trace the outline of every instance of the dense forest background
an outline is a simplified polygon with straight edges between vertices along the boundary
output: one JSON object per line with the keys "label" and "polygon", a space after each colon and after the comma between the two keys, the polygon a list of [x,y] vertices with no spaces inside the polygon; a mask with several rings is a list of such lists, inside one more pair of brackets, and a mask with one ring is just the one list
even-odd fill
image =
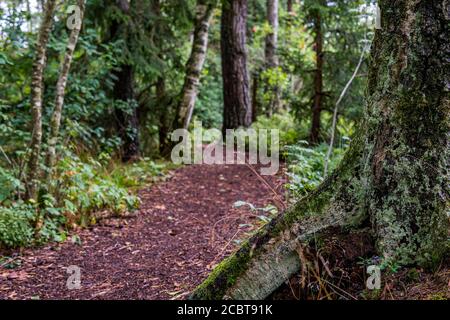
{"label": "dense forest background", "polygon": [[[0,0],[0,298],[49,298],[222,299],[295,299],[448,298],[449,206],[449,94],[449,1],[381,0],[111,0]],[[196,163],[191,166],[174,161],[178,128],[202,137],[202,145],[223,140],[229,128],[245,135],[272,129],[279,132],[280,155],[276,152],[277,139],[272,135],[267,144],[273,160],[281,160],[279,173],[265,176],[257,170],[266,165],[260,155],[266,151],[259,136],[259,164]],[[69,265],[84,274],[86,284],[66,282]],[[378,272],[378,288],[371,288],[366,279],[370,270]],[[182,156],[202,149],[188,144]],[[251,157],[251,145],[238,137],[232,146],[244,141]]]}
{"label": "dense forest background", "polygon": [[[227,2],[162,0],[54,2],[10,0],[0,2],[0,117],[0,244],[5,248],[64,238],[67,228],[74,224],[89,225],[91,212],[107,208],[119,213],[138,206],[138,199],[129,191],[159,175],[171,164],[164,160],[170,152],[170,132],[179,127],[191,127],[194,121],[201,121],[204,128],[236,128],[240,126],[280,130],[284,157],[288,160],[290,180],[286,187],[296,195],[306,194],[323,179],[327,158],[331,156],[331,166],[335,165],[348,145],[363,111],[363,99],[367,72],[366,53],[374,31],[374,3],[370,1],[298,1],[256,0]],[[227,77],[233,77],[229,60],[222,63],[223,56],[227,59],[239,57],[245,80],[245,92],[236,92],[222,84]],[[227,24],[237,21],[235,6],[239,6],[241,33],[237,36],[238,48],[226,43]],[[228,103],[248,111],[243,119],[234,119]],[[336,148],[327,156],[330,139]],[[241,95],[242,101],[223,102]],[[40,76],[38,58],[44,60]]]}

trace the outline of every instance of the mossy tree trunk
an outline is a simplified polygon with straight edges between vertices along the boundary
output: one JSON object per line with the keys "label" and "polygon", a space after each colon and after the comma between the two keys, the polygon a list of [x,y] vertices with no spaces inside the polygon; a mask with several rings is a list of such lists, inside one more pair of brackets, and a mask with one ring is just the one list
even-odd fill
{"label": "mossy tree trunk", "polygon": [[360,226],[371,221],[379,253],[386,260],[404,265],[435,266],[444,256],[449,224],[447,215],[449,199],[450,133],[449,68],[448,57],[450,53],[449,32],[450,11],[445,0],[422,1],[418,0],[383,0],[379,2],[382,14],[382,30],[377,31],[372,49],[372,55],[367,94],[367,107],[365,117],[359,131],[339,168],[317,189],[262,229],[242,246],[236,253],[222,262],[192,295],[192,299],[263,299],[275,290],[289,277],[299,270],[300,264],[296,249],[330,230]]}

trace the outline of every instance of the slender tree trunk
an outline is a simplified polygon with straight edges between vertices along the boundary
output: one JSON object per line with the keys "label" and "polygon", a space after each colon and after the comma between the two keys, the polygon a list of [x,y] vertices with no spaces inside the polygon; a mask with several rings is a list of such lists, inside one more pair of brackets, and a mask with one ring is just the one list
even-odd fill
{"label": "slender tree trunk", "polygon": [[292,13],[293,11],[293,5],[294,1],[292,0],[287,0],[287,11],[288,13]]}
{"label": "slender tree trunk", "polygon": [[187,64],[185,80],[181,95],[180,101],[177,110],[177,114],[175,124],[175,128],[188,128],[191,120],[198,92],[198,88],[200,83],[200,77],[207,54],[209,25],[216,3],[205,0],[198,0],[197,5],[197,16],[195,24],[195,29],[191,55]]}
{"label": "slender tree trunk", "polygon": [[27,12],[29,16],[28,29],[29,32],[32,32],[33,28],[33,16],[30,5],[30,0],[26,0],[26,6]]}
{"label": "slender tree trunk", "polygon": [[42,125],[43,85],[43,74],[46,62],[46,49],[51,30],[53,23],[53,17],[56,5],[56,0],[47,0],[43,14],[43,19],[40,27],[37,44],[35,49],[36,53],[33,66],[31,90],[32,123],[33,127],[31,143],[31,154],[28,165],[28,198],[36,200],[37,198],[37,194],[40,172],[39,164],[42,141]]}
{"label": "slender tree trunk", "polygon": [[251,106],[249,94],[249,81],[247,67],[246,32],[247,10],[247,0],[223,0],[222,5],[221,38],[222,66],[224,105],[224,113],[223,130],[225,134],[226,129],[235,129],[241,127],[248,127],[251,123]]}
{"label": "slender tree trunk", "polygon": [[[137,117],[137,103],[135,102],[134,87],[134,75],[133,66],[127,63],[120,65],[119,70],[114,72],[117,79],[114,84],[114,98],[122,104],[115,108],[116,124],[118,128],[118,134],[122,141],[122,161],[127,162],[137,159],[140,155],[139,125],[139,121]],[[125,41],[128,42],[129,25],[119,22],[115,22],[111,28],[113,37],[125,37]],[[124,14],[130,15],[130,2],[127,0],[117,0],[117,5]]]}
{"label": "slender tree trunk", "polygon": [[[172,146],[169,140],[169,136],[171,128],[169,122],[169,116],[170,110],[164,109],[166,110],[160,110],[159,125],[159,147],[160,155],[164,157],[169,154]],[[156,103],[160,106],[164,106],[168,108],[170,107],[166,100],[166,86],[164,77],[159,77],[157,81],[156,88]]]}
{"label": "slender tree trunk", "polygon": [[357,135],[339,168],[317,189],[263,228],[234,254],[219,265],[205,282],[198,287],[191,298],[198,299],[263,299],[275,290],[288,278],[299,270],[301,263],[296,250],[313,239],[322,237],[370,222],[376,239],[377,249],[384,262],[431,267],[438,265],[445,255],[449,226],[447,213],[450,190],[448,184],[450,161],[450,98],[448,88],[448,78],[450,46],[448,39],[450,34],[448,10],[445,0],[427,1],[405,0],[392,1],[384,0],[380,2],[383,30],[377,30],[372,49],[372,55],[367,94],[367,107],[364,120]]}
{"label": "slender tree trunk", "polygon": [[322,24],[322,19],[320,9],[315,9],[314,15],[313,20],[314,18],[315,47],[316,55],[316,68],[314,76],[314,94],[312,110],[312,121],[310,135],[309,140],[310,144],[317,144],[320,138],[321,118],[322,107],[323,99],[323,68],[324,62]]}
{"label": "slender tree trunk", "polygon": [[252,123],[257,121],[258,114],[259,110],[258,91],[259,87],[259,72],[255,71],[252,78],[253,78],[252,85],[252,100],[251,98],[252,104]]}
{"label": "slender tree trunk", "polygon": [[329,161],[333,152],[334,147],[334,143],[338,118],[338,113],[340,104],[346,95],[350,87],[357,75],[361,66],[362,66],[367,49],[365,46],[362,50],[360,58],[358,63],[350,79],[347,83],[340,95],[335,105],[333,116],[331,132],[331,136],[329,146],[324,162],[324,171],[323,176],[326,177],[328,172]]}
{"label": "slender tree trunk", "polygon": [[[266,36],[265,43],[265,52],[266,68],[271,70],[277,69],[279,65],[279,62],[277,54],[278,40],[278,31],[279,27],[278,12],[279,4],[278,0],[267,0],[267,19],[269,24],[271,28],[271,32]],[[266,82],[266,88],[270,93],[270,100],[267,107],[269,116],[273,114],[273,112],[277,112],[280,106],[280,90],[277,84],[273,86]]]}
{"label": "slender tree trunk", "polygon": [[80,23],[76,25],[70,34],[65,55],[60,67],[60,72],[56,88],[55,106],[52,115],[50,125],[50,133],[46,163],[48,170],[48,179],[52,178],[52,173],[56,158],[56,146],[58,141],[65,95],[65,90],[74,52],[78,41],[79,34],[81,30],[85,7],[85,0],[78,0],[77,3],[80,9]]}

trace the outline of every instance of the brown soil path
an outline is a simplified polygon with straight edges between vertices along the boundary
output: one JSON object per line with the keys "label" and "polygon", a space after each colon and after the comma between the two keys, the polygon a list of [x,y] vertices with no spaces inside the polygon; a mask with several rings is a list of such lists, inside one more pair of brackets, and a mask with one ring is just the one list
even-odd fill
{"label": "brown soil path", "polygon": [[[245,237],[245,233],[259,224],[256,215],[248,209],[237,209],[232,206],[237,201],[247,201],[260,208],[275,202],[273,189],[281,190],[281,177],[265,177],[271,188],[261,182],[260,178],[248,167],[243,165],[225,166],[196,165],[183,167],[175,171],[169,180],[141,191],[142,207],[131,219],[106,219],[96,226],[80,232],[81,244],[73,243],[69,240],[62,244],[52,244],[42,248],[25,250],[14,262],[18,266],[13,269],[0,268],[0,299],[182,299],[205,278],[212,267],[233,250],[239,238]],[[68,290],[66,285],[68,277],[67,268],[73,264],[81,268],[81,290]]]}

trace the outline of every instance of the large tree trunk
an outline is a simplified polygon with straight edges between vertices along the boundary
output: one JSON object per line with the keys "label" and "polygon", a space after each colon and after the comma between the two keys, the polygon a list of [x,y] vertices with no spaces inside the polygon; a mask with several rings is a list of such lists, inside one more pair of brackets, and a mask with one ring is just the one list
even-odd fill
{"label": "large tree trunk", "polygon": [[[269,70],[273,70],[278,68],[279,62],[277,54],[279,21],[278,20],[278,8],[279,4],[278,0],[267,0],[267,18],[269,25],[271,28],[271,32],[267,34],[265,41],[265,58],[266,68]],[[278,111],[280,104],[280,90],[278,85],[270,85],[268,80],[265,86],[266,91],[269,91],[270,100],[267,106],[267,112],[269,116]]]}
{"label": "large tree trunk", "polygon": [[42,99],[43,93],[43,74],[46,62],[46,49],[53,22],[53,16],[56,5],[56,0],[47,0],[44,8],[43,17],[40,28],[36,48],[35,47],[36,53],[33,66],[31,90],[32,123],[33,127],[31,143],[31,153],[28,165],[28,188],[27,192],[30,199],[36,200],[40,173],[39,167],[40,155],[42,144],[42,107],[43,103]]}
{"label": "large tree trunk", "polygon": [[320,9],[314,9],[313,17],[314,23],[314,27],[315,41],[314,41],[316,56],[316,69],[314,73],[314,93],[312,111],[312,117],[311,130],[309,140],[310,144],[316,144],[319,142],[320,134],[322,105],[323,101],[323,69],[324,61],[323,44],[322,23],[322,19]]}
{"label": "large tree trunk", "polygon": [[221,299],[227,297],[238,299],[261,299],[266,297],[299,269],[300,262],[295,249],[314,238],[319,238],[331,230],[358,226],[371,221],[379,253],[385,261],[398,263],[402,265],[436,266],[445,254],[447,234],[449,229],[447,213],[450,190],[448,184],[450,160],[450,100],[448,92],[449,18],[445,0],[427,1],[405,0],[390,1],[384,0],[379,2],[382,10],[383,30],[377,31],[373,45],[365,118],[356,137],[339,168],[317,189],[262,229],[246,243],[233,255],[221,263],[204,283],[197,288],[192,297],[196,299]]}
{"label": "large tree trunk", "polygon": [[56,87],[55,107],[52,114],[50,126],[50,136],[48,142],[48,149],[46,163],[48,170],[48,180],[52,177],[53,168],[55,164],[56,156],[56,147],[58,140],[65,94],[66,85],[75,49],[77,44],[80,31],[81,30],[85,7],[85,0],[78,0],[77,3],[80,10],[79,23],[76,24],[70,34],[64,58],[61,64],[59,78]]}
{"label": "large tree trunk", "polygon": [[223,82],[224,108],[223,131],[227,129],[235,129],[241,127],[248,127],[251,123],[251,106],[249,94],[249,81],[247,67],[246,34],[247,8],[247,0],[224,0],[222,6],[221,37],[222,67]]}
{"label": "large tree trunk", "polygon": [[[134,73],[132,65],[125,63],[118,67],[118,70],[114,72],[116,79],[114,83],[114,97],[121,105],[115,107],[116,124],[118,128],[118,134],[122,141],[122,148],[121,153],[122,161],[127,162],[137,159],[140,155],[139,124],[137,113],[137,104],[135,100],[134,89]],[[128,31],[129,25],[124,22],[115,21],[112,27],[111,26],[113,38],[119,37],[125,37],[125,40],[128,44]],[[128,0],[117,0],[117,5],[122,12],[128,15],[130,12],[130,4]]]}
{"label": "large tree trunk", "polygon": [[191,120],[198,92],[198,88],[200,83],[200,77],[206,57],[208,44],[208,35],[210,20],[215,7],[216,3],[209,0],[198,0],[197,7],[197,16],[195,26],[194,36],[191,55],[186,68],[186,74],[176,117],[175,126],[177,128],[188,128]]}

